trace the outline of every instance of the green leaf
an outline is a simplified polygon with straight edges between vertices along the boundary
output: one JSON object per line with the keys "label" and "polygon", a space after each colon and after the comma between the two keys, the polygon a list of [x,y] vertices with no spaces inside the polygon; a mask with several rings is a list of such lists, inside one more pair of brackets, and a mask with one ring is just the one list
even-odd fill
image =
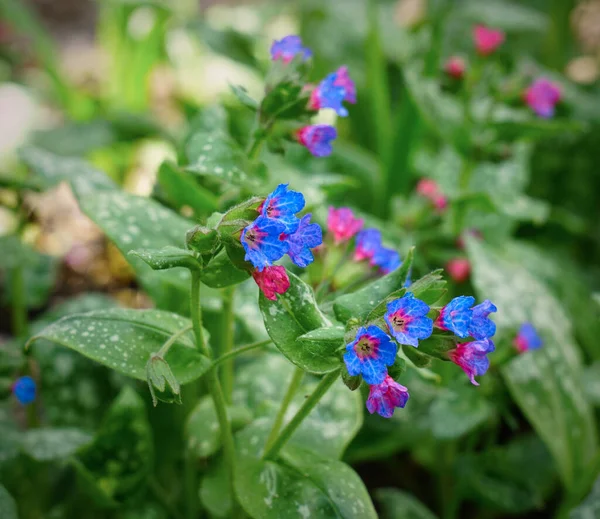
{"label": "green leaf", "polygon": [[189,125],[187,142],[198,132],[212,132],[216,131],[227,132],[228,126],[228,113],[222,105],[218,104],[213,104],[205,107],[194,117],[192,119]]}
{"label": "green leaf", "polygon": [[392,488],[383,488],[375,490],[375,499],[380,506],[381,513],[380,519],[437,519],[435,515],[423,504],[413,496],[407,492]]}
{"label": "green leaf", "polygon": [[341,363],[341,358],[336,348],[332,348],[330,342],[311,342],[307,343],[295,342],[298,338],[313,330],[330,326],[331,324],[320,310],[316,302],[312,289],[296,276],[289,272],[290,286],[286,293],[279,295],[276,301],[269,300],[261,293],[259,297],[259,305],[267,332],[279,350],[292,362],[306,371],[317,373],[326,373],[338,368]]}
{"label": "green leaf", "polygon": [[347,465],[339,461],[322,459],[306,451],[286,449],[282,454],[283,460],[275,462],[257,459],[246,455],[240,457],[238,468],[235,475],[235,485],[236,493],[244,510],[254,519],[284,519],[302,517],[314,519],[349,518],[355,517],[363,519],[378,518],[364,484],[356,473]]}
{"label": "green leaf", "polygon": [[[358,392],[350,392],[339,379],[325,395],[292,436],[288,444],[308,450],[320,456],[340,458],[362,425],[364,401]],[[267,436],[283,396],[283,391],[293,376],[294,366],[280,355],[268,354],[261,356],[253,362],[240,369],[236,377],[236,387],[234,391],[234,402],[238,405],[251,409],[257,417],[263,417],[252,424],[249,436]],[[316,384],[315,378],[308,375],[290,405],[285,418],[289,419],[297,411]]]}
{"label": "green leaf", "polygon": [[338,297],[334,302],[334,311],[337,319],[345,323],[353,317],[364,320],[373,309],[384,299],[392,293],[403,288],[412,265],[414,249],[411,249],[399,268],[377,280],[372,282],[353,293]]}
{"label": "green leaf", "polygon": [[133,389],[126,387],[114,401],[92,443],[80,450],[74,462],[78,477],[82,485],[95,501],[104,506],[114,506],[118,503],[122,503],[139,491],[152,469],[154,454],[151,429],[147,419],[144,402]]}
{"label": "green leaf", "polygon": [[[83,355],[123,374],[141,380],[146,380],[146,364],[152,354],[158,351],[163,344],[174,334],[191,325],[189,320],[175,314],[158,310],[135,310],[118,308],[116,309],[100,310],[65,317],[45,328],[31,339],[30,343],[40,339],[45,339],[77,351]],[[195,346],[192,331],[180,335],[165,357],[180,384],[186,384],[202,376],[210,368],[210,360],[199,353]]]}
{"label": "green leaf", "polygon": [[[188,417],[186,425],[186,436],[188,439],[188,447],[194,452],[197,457],[206,458],[216,453],[221,446],[221,434],[217,417],[213,402],[210,397],[204,397],[191,412]],[[227,406],[228,418],[234,431],[247,424],[250,423],[252,416],[249,410],[241,406]]]}
{"label": "green leaf", "polygon": [[90,219],[100,227],[130,263],[134,269],[142,286],[160,307],[183,313],[188,313],[190,275],[186,269],[161,272],[153,271],[142,259],[128,254],[131,250],[183,245],[186,233],[190,226],[190,222],[152,200],[116,191],[102,191],[89,196],[79,197],[79,203],[82,210]]}
{"label": "green leaf", "polygon": [[595,362],[595,363],[585,368],[585,369],[582,375],[582,382],[583,390],[589,402],[596,407],[600,407],[600,362]]}
{"label": "green leaf", "polygon": [[171,246],[168,246],[161,249],[148,249],[132,250],[129,254],[140,258],[154,270],[165,270],[180,267],[186,268],[190,270],[200,270],[201,266],[197,253],[192,251]]}
{"label": "green leaf", "polygon": [[20,150],[20,157],[45,184],[46,189],[53,187],[63,181],[69,182],[76,193],[83,196],[98,190],[112,190],[117,189],[116,184],[103,172],[92,167],[85,161],[77,158],[63,157],[35,147],[29,146]]}
{"label": "green leaf", "polygon": [[600,515],[600,477],[597,478],[590,493],[580,505],[569,513],[569,519],[597,519]]}
{"label": "green leaf", "polygon": [[344,345],[344,340],[345,330],[343,326],[338,325],[328,327],[315,329],[297,338],[296,341],[300,349],[314,351],[335,351]]}
{"label": "green leaf", "polygon": [[260,113],[264,121],[272,119],[298,119],[308,114],[315,113],[308,110],[309,95],[303,92],[303,84],[292,80],[288,80],[279,83],[271,90],[267,94],[261,102]]}
{"label": "green leaf", "polygon": [[[495,318],[501,337],[503,332],[512,334],[525,322],[533,323],[545,342],[543,348],[517,357],[502,367],[501,372],[514,399],[539,435],[545,442],[553,456],[563,483],[568,488],[575,487],[589,460],[597,450],[596,431],[592,411],[585,399],[581,384],[581,365],[580,354],[573,338],[571,324],[566,313],[547,287],[519,263],[512,260],[503,253],[473,239],[467,239],[467,247],[473,270],[472,280],[480,297],[491,299],[498,308]],[[508,336],[506,347],[510,347],[512,337]]]}
{"label": "green leaf", "polygon": [[241,104],[253,111],[257,110],[259,105],[257,101],[251,97],[249,95],[245,87],[241,85],[233,85],[229,85],[231,91]]}
{"label": "green leaf", "polygon": [[447,291],[446,286],[447,282],[443,278],[441,274],[443,270],[439,269],[430,273],[411,284],[407,289],[407,291],[413,293],[414,296],[429,305],[435,304]]}
{"label": "green leaf", "polygon": [[492,408],[480,391],[471,386],[460,385],[452,388],[446,388],[434,401],[430,408],[431,428],[434,437],[443,440],[456,439],[474,430],[490,419],[493,413]]}
{"label": "green leaf", "polygon": [[0,516],[4,519],[18,519],[16,502],[6,489],[5,487],[0,484]]}
{"label": "green leaf", "polygon": [[201,279],[204,284],[212,288],[222,288],[240,283],[248,279],[250,275],[248,271],[238,269],[230,260],[225,250],[221,250],[201,272]]}
{"label": "green leaf", "polygon": [[546,14],[532,8],[503,0],[486,0],[486,2],[481,2],[477,0],[470,0],[460,7],[456,15],[468,19],[461,22],[464,23],[480,23],[508,31],[528,31],[543,32],[547,30],[549,25],[549,20]]}
{"label": "green leaf", "polygon": [[226,518],[231,517],[231,494],[227,468],[221,456],[212,460],[202,480],[200,490],[200,498],[203,506],[209,511],[211,515],[220,518]]}
{"label": "green leaf", "polygon": [[166,195],[167,200],[173,204],[178,210],[187,205],[192,209],[196,217],[208,214],[218,209],[219,205],[217,196],[199,184],[195,178],[190,174],[179,170],[176,165],[169,162],[165,162],[159,167],[158,178],[158,183]]}
{"label": "green leaf", "polygon": [[33,459],[43,462],[61,460],[69,457],[81,447],[91,442],[93,437],[89,433],[73,428],[47,428],[45,429],[33,429],[26,431],[23,435],[21,442],[21,450]]}
{"label": "green leaf", "polygon": [[553,487],[556,476],[550,454],[538,437],[532,435],[527,437],[518,438],[505,445],[494,447],[479,454],[467,454],[460,457],[457,463],[458,475],[463,494],[485,506],[513,514],[541,508]]}

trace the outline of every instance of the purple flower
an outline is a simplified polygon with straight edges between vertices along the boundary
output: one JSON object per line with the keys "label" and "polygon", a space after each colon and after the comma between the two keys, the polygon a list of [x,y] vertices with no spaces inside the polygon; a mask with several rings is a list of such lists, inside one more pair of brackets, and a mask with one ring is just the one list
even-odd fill
{"label": "purple flower", "polygon": [[264,202],[260,205],[258,209],[262,216],[274,219],[285,226],[284,233],[289,234],[295,232],[299,225],[299,220],[295,215],[304,208],[305,202],[304,196],[300,193],[295,191],[288,191],[288,184],[279,184],[275,190],[267,196]]}
{"label": "purple flower", "polygon": [[427,338],[431,335],[433,328],[433,321],[426,316],[430,309],[428,305],[415,297],[410,291],[406,295],[387,304],[387,311],[384,317],[391,333],[399,343],[418,347],[418,340]]}
{"label": "purple flower", "polygon": [[362,375],[364,380],[369,384],[379,384],[383,382],[387,374],[387,367],[394,363],[397,351],[397,347],[386,333],[376,326],[371,325],[366,328],[362,326],[357,332],[355,340],[346,346],[347,351],[344,355],[344,359],[349,374],[352,376]]}
{"label": "purple flower", "polygon": [[387,374],[384,380],[381,384],[374,384],[370,386],[369,395],[366,404],[368,411],[372,414],[376,412],[383,417],[390,418],[393,414],[396,407],[404,408],[409,398],[409,394],[407,388],[394,381],[392,377]]}
{"label": "purple flower", "polygon": [[440,314],[436,320],[435,324],[439,329],[450,331],[459,337],[464,338],[469,337],[469,328],[473,314],[471,307],[476,300],[471,296],[460,296],[455,298],[442,308]]}
{"label": "purple flower", "polygon": [[540,78],[535,80],[525,92],[524,97],[525,101],[534,112],[539,116],[543,118],[549,118],[553,117],[555,110],[555,105],[561,100],[561,91],[558,85],[545,78]]}
{"label": "purple flower", "polygon": [[290,35],[279,40],[275,40],[272,45],[270,50],[271,54],[271,58],[273,61],[280,60],[287,64],[293,60],[296,55],[303,55],[303,59],[306,60],[312,56],[311,50],[303,45],[300,37],[296,35]]}
{"label": "purple flower", "polygon": [[455,349],[448,351],[448,356],[451,361],[459,366],[468,376],[472,384],[479,385],[473,377],[480,376],[486,373],[489,367],[489,359],[485,356],[495,350],[494,344],[490,339],[485,339],[480,341],[476,341],[458,344]]}
{"label": "purple flower", "polygon": [[36,396],[36,384],[32,377],[28,376],[22,376],[15,381],[12,387],[12,391],[19,403],[23,405],[27,405],[31,403],[35,400]]}
{"label": "purple flower", "polygon": [[375,254],[381,247],[381,234],[379,230],[375,229],[366,229],[357,233],[356,242],[356,248],[354,254],[354,260],[359,261],[366,259],[371,260]]}
{"label": "purple flower", "polygon": [[326,76],[311,93],[309,104],[310,109],[317,110],[327,108],[333,109],[338,115],[344,117],[348,115],[348,111],[343,105],[343,100],[354,104],[356,101],[356,89],[354,83],[348,75],[347,67],[343,66],[337,71]]}
{"label": "purple flower", "polygon": [[293,263],[300,267],[305,268],[315,260],[310,248],[314,248],[322,244],[322,231],[320,226],[315,223],[310,223],[311,214],[309,213],[302,217],[298,228],[293,234],[281,236],[282,240],[287,242],[289,247],[287,252]]}
{"label": "purple flower", "polygon": [[515,346],[521,353],[531,350],[539,349],[543,346],[543,342],[541,338],[538,334],[534,326],[530,323],[524,323],[521,327],[514,341]]}
{"label": "purple flower", "polygon": [[337,131],[333,126],[319,124],[321,125],[312,125],[303,127],[297,131],[296,135],[299,142],[308,149],[311,154],[318,157],[322,157],[330,155],[332,152],[332,146],[331,141],[337,138]]}
{"label": "purple flower", "polygon": [[246,252],[245,260],[250,262],[261,272],[266,267],[271,266],[273,262],[278,260],[287,252],[289,247],[288,243],[279,239],[280,235],[285,231],[285,225],[277,220],[269,218],[260,215],[256,220],[244,228],[241,235],[241,242]]}
{"label": "purple flower", "polygon": [[375,253],[372,258],[370,262],[372,266],[377,266],[385,274],[386,274],[398,268],[401,264],[400,256],[395,250],[386,248],[381,246]]}
{"label": "purple flower", "polygon": [[478,340],[481,340],[492,337],[496,331],[496,325],[492,320],[488,318],[489,314],[497,311],[496,306],[488,300],[485,300],[484,302],[472,308],[472,318],[469,327],[469,335]]}

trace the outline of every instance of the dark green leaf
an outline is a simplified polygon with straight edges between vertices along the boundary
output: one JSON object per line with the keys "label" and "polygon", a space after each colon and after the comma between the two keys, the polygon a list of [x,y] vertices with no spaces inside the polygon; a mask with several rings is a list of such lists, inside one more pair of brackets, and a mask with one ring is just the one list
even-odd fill
{"label": "dark green leaf", "polygon": [[597,519],[600,515],[600,477],[597,478],[590,493],[580,505],[569,513],[569,519]]}
{"label": "dark green leaf", "polygon": [[222,288],[243,282],[248,279],[250,275],[248,271],[239,269],[235,266],[229,258],[226,251],[222,250],[219,254],[218,253],[201,272],[201,279],[204,284],[212,288]]}
{"label": "dark green leaf", "polygon": [[65,459],[70,456],[81,447],[91,442],[93,436],[79,429],[59,428],[47,428],[45,429],[33,429],[26,431],[22,437],[21,444],[22,451],[35,460],[44,462]]}
{"label": "dark green leaf", "polygon": [[435,515],[423,504],[417,499],[407,492],[390,488],[382,488],[375,491],[375,498],[381,509],[381,519],[437,519]]}
{"label": "dark green leaf", "polygon": [[337,351],[344,343],[344,337],[345,331],[343,327],[338,325],[313,330],[297,338],[297,343],[299,347],[303,349],[317,351],[321,350],[326,351]]}
{"label": "dark green leaf", "polygon": [[200,491],[200,498],[203,506],[209,511],[211,515],[220,518],[227,518],[231,516],[231,496],[230,485],[226,466],[221,457],[216,457],[211,463],[202,480]]}
{"label": "dark green leaf", "polygon": [[4,519],[18,519],[17,511],[17,507],[15,501],[5,488],[4,486],[0,485],[0,516]]}
{"label": "dark green leaf", "polygon": [[[42,330],[32,340],[46,339],[79,352],[83,355],[123,374],[141,380],[146,380],[146,364],[152,354],[158,351],[163,344],[174,334],[191,325],[189,320],[175,314],[158,310],[136,310],[116,309],[101,310],[65,317]],[[198,378],[207,371],[210,365],[209,359],[200,354],[196,348],[192,331],[180,336],[165,356],[176,378],[183,385]]]}
{"label": "dark green leaf", "polygon": [[353,293],[338,297],[334,302],[334,309],[336,317],[344,323],[353,317],[364,320],[368,315],[379,303],[393,292],[402,289],[412,266],[413,254],[413,249],[411,249],[406,256],[401,266],[396,270],[369,284]]}
{"label": "dark green leaf", "polygon": [[93,443],[81,449],[74,462],[78,477],[84,488],[97,503],[107,506],[113,506],[130,498],[140,489],[152,469],[154,455],[151,429],[147,419],[144,402],[133,389],[126,387],[112,405],[94,439]]}
{"label": "dark green leaf", "polygon": [[154,270],[163,270],[181,267],[193,270],[200,270],[201,264],[196,253],[192,251],[171,246],[168,246],[161,249],[142,249],[130,251],[130,255],[138,257],[150,266]]}
{"label": "dark green leaf", "polygon": [[308,93],[303,92],[304,84],[289,80],[277,84],[272,90],[268,92],[262,102],[260,111],[261,115],[265,121],[272,119],[297,119],[311,113],[307,108],[309,99]]}
{"label": "dark green leaf", "polygon": [[314,341],[305,343],[295,342],[299,337],[318,328],[333,326],[322,313],[316,303],[312,289],[296,276],[289,272],[290,286],[286,293],[279,295],[276,301],[269,300],[262,293],[259,297],[259,304],[267,332],[279,350],[291,361],[298,366],[307,371],[315,373],[326,373],[340,367],[341,361],[339,354],[330,342],[318,342]]}

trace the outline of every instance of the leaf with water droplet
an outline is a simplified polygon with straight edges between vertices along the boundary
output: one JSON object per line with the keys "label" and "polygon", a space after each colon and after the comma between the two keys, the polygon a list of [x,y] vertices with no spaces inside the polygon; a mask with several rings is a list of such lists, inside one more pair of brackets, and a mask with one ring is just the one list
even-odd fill
{"label": "leaf with water droplet", "polygon": [[93,436],[86,432],[73,428],[42,428],[27,430],[23,435],[21,441],[21,450],[26,454],[35,460],[43,462],[60,460],[67,458],[74,453],[81,447],[91,442]]}

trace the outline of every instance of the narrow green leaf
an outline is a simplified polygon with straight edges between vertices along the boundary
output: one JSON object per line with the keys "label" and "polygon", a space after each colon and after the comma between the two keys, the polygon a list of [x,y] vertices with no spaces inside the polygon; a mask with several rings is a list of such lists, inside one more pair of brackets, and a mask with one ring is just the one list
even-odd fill
{"label": "narrow green leaf", "polygon": [[[175,314],[158,310],[118,309],[99,310],[65,317],[45,328],[31,339],[30,343],[40,339],[45,339],[77,351],[83,355],[123,374],[141,380],[146,380],[146,364],[151,354],[157,352],[165,341],[174,334],[191,324],[189,320]],[[210,368],[210,360],[199,353],[195,346],[192,331],[184,334],[174,343],[166,357],[173,372],[179,383],[185,384],[202,376]]]}
{"label": "narrow green leaf", "polygon": [[231,91],[241,104],[253,111],[256,111],[258,108],[258,103],[254,98],[250,97],[245,87],[241,85],[233,85],[229,85]]}
{"label": "narrow green leaf", "polygon": [[186,268],[192,270],[200,270],[201,264],[196,253],[192,251],[171,246],[168,246],[161,249],[146,249],[132,250],[129,254],[140,258],[154,270],[165,270],[180,267]]}
{"label": "narrow green leaf", "polygon": [[266,330],[276,346],[290,361],[307,371],[315,373],[326,373],[339,368],[341,361],[340,354],[327,342],[319,342],[297,343],[296,339],[313,330],[330,326],[331,324],[320,310],[316,302],[312,289],[296,276],[289,272],[290,286],[286,293],[279,295],[276,301],[269,300],[261,293],[259,297],[259,305],[264,321]]}

